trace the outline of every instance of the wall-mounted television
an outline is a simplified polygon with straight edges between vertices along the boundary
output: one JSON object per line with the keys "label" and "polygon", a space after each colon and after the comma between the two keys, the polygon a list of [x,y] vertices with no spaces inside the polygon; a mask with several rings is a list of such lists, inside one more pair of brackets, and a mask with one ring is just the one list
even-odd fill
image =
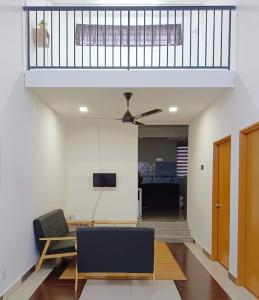
{"label": "wall-mounted television", "polygon": [[93,187],[116,187],[116,173],[93,173]]}

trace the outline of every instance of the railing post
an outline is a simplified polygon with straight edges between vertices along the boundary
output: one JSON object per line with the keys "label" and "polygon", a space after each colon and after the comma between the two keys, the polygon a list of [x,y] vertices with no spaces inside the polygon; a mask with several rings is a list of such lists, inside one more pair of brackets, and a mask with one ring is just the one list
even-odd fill
{"label": "railing post", "polygon": [[168,29],[169,25],[169,12],[167,9],[166,14],[166,66],[168,69],[168,59],[169,43],[169,27]]}
{"label": "railing post", "polygon": [[112,67],[114,67],[114,40],[115,42],[114,37],[114,11],[112,11]]}
{"label": "railing post", "polygon": [[159,67],[161,67],[161,10],[159,10]]}
{"label": "railing post", "polygon": [[76,16],[76,12],[74,9],[73,13],[73,17],[74,33],[74,67],[76,67],[76,20],[75,22]]}
{"label": "railing post", "polygon": [[59,35],[59,68],[61,65],[61,36],[60,32],[61,26],[60,13],[60,9],[58,13],[59,18],[58,21]]}
{"label": "railing post", "polygon": [[200,61],[200,10],[198,10],[198,38],[197,53],[197,66],[199,69]]}
{"label": "railing post", "polygon": [[97,39],[97,67],[99,67],[99,11],[97,8],[97,35],[96,33]]}
{"label": "railing post", "polygon": [[190,12],[190,69],[192,65],[192,9]]}
{"label": "railing post", "polygon": [[45,32],[46,28],[45,27],[46,22],[45,24],[45,11],[43,11],[43,65],[45,68],[45,48],[46,44],[45,46],[46,41]]}
{"label": "railing post", "polygon": [[144,10],[144,42],[143,57],[143,64],[144,68],[146,64],[146,56],[145,58],[146,50],[146,10]]}
{"label": "railing post", "polygon": [[68,11],[66,11],[66,65],[68,68],[68,57],[69,59],[68,50]]}
{"label": "railing post", "polygon": [[38,21],[38,12],[36,9],[36,19],[35,17],[36,22],[35,20],[36,24],[35,23],[36,27],[35,25],[36,30],[35,28],[36,32],[35,34],[36,36],[36,68],[38,65],[38,29],[37,31],[38,27],[38,23],[37,25]]}
{"label": "railing post", "polygon": [[136,36],[135,35],[136,47],[136,69],[138,65],[138,10],[136,10],[136,28],[135,32]]}
{"label": "railing post", "polygon": [[50,36],[51,40],[51,67],[53,67],[53,14],[51,10],[51,38]]}
{"label": "railing post", "polygon": [[176,38],[176,28],[177,24],[176,19],[177,14],[176,16],[176,9],[174,12],[174,67],[176,67],[176,41],[177,43]]}
{"label": "railing post", "polygon": [[229,10],[229,34],[228,49],[228,70],[230,70],[231,64],[231,46],[232,30],[232,12],[233,11]]}
{"label": "railing post", "polygon": [[223,9],[221,12],[221,37],[220,50],[221,48],[220,53],[220,65],[222,68],[223,62],[223,56],[222,58],[223,52]]}
{"label": "railing post", "polygon": [[122,12],[120,9],[120,68],[122,65]]}
{"label": "railing post", "polygon": [[106,27],[106,9],[105,11],[105,38],[104,36],[105,44],[105,69],[107,64],[106,62],[107,50],[106,47],[107,49],[107,44],[106,46],[107,39],[106,34],[107,36]]}
{"label": "railing post", "polygon": [[27,70],[30,70],[30,11],[27,11]]}
{"label": "railing post", "polygon": [[152,30],[152,34],[151,49],[151,67],[153,67],[153,53],[154,39],[154,21],[153,16],[154,12],[152,8],[152,26],[151,24]]}
{"label": "railing post", "polygon": [[82,62],[82,69],[84,65],[84,50],[83,46],[84,47],[83,43],[84,37],[84,25],[83,20],[84,16],[84,12],[82,9],[81,16],[81,27],[82,25],[81,31],[82,45],[81,49],[81,53],[82,57],[81,56]]}
{"label": "railing post", "polygon": [[182,42],[182,67],[184,67],[184,37],[185,35],[184,36],[185,25],[184,27],[185,21],[184,19],[185,15],[184,16],[185,11],[183,9],[182,12],[182,38],[181,36]]}
{"label": "railing post", "polygon": [[215,16],[216,18],[215,13],[216,13],[214,8],[213,17],[213,67],[215,67]]}
{"label": "railing post", "polygon": [[207,55],[208,39],[208,12],[206,9],[206,19],[205,23],[206,21],[205,26],[205,67],[207,67]]}
{"label": "railing post", "polygon": [[127,36],[128,40],[128,70],[130,70],[130,10],[128,10],[128,38]]}

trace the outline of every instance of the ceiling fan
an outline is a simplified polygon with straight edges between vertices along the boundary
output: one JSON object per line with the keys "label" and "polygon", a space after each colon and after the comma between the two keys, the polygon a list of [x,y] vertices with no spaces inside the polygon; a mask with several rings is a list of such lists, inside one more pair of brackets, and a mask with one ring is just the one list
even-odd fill
{"label": "ceiling fan", "polygon": [[148,126],[136,120],[149,116],[162,112],[162,110],[160,109],[156,109],[149,111],[133,116],[130,111],[129,109],[130,109],[129,103],[133,93],[129,92],[126,92],[123,94],[127,102],[127,110],[123,116],[122,118],[116,118],[118,119],[110,118],[87,118],[90,119],[109,119],[122,121],[124,123],[131,123],[138,126]]}
{"label": "ceiling fan", "polygon": [[120,120],[124,123],[131,123],[135,125],[142,126],[146,126],[146,125],[142,123],[137,121],[137,120],[142,118],[145,117],[162,112],[162,110],[160,109],[156,109],[149,111],[133,116],[132,115],[129,109],[129,102],[133,94],[130,92],[125,92],[124,95],[125,99],[126,97],[127,105],[127,110],[123,117]]}

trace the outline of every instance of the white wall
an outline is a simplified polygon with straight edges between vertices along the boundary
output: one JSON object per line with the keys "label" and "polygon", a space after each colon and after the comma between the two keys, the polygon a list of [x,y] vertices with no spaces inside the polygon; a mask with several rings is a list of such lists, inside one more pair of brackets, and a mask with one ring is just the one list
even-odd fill
{"label": "white wall", "polygon": [[[237,45],[232,45],[237,47],[237,80],[235,90],[225,93],[211,106],[197,118],[191,122],[189,129],[189,167],[188,190],[188,219],[194,238],[211,253],[211,214],[212,192],[212,171],[213,149],[213,142],[226,136],[231,134],[232,138],[231,181],[230,244],[230,271],[233,275],[237,275],[237,258],[238,194],[239,142],[239,130],[249,125],[259,121],[259,91],[258,78],[259,60],[257,59],[259,51],[259,39],[255,37],[252,29],[258,27],[259,11],[259,4],[255,1],[250,1],[249,5],[245,5],[247,1],[239,1],[237,8],[237,23],[238,27],[237,36]],[[205,165],[205,170],[201,172],[200,167],[201,163]]]}
{"label": "white wall", "polygon": [[78,219],[91,219],[94,207],[102,189],[93,188],[92,177],[94,172],[98,172],[117,173],[117,188],[104,189],[96,212],[95,219],[130,220],[137,220],[137,162],[138,156],[137,152],[138,148],[138,127],[133,125],[122,124],[118,121],[88,121],[84,123],[72,123],[68,125],[67,156],[67,203],[66,208],[68,213],[74,215]]}
{"label": "white wall", "polygon": [[36,250],[32,225],[33,219],[50,210],[59,207],[63,207],[65,196],[65,128],[64,123],[36,97],[24,88],[23,46],[22,19],[22,1],[15,0],[11,1],[1,1],[0,10],[0,42],[1,46],[0,65],[0,179],[0,234],[1,238],[0,247],[0,295],[7,289],[27,270],[35,264],[38,255]]}

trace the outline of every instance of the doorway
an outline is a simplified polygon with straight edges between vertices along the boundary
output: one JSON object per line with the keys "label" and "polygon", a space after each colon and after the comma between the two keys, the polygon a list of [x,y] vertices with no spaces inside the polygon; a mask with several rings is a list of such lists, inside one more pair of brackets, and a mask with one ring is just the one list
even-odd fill
{"label": "doorway", "polygon": [[187,174],[188,152],[188,126],[149,126],[147,127],[139,128],[139,140],[138,144],[139,152],[138,172],[139,178],[139,190],[142,196],[141,198],[142,202],[141,205],[142,215],[141,219],[144,221],[186,221],[187,195]]}
{"label": "doorway", "polygon": [[223,265],[227,270],[229,267],[229,244],[230,222],[230,189],[231,148],[231,137],[229,136],[225,138],[214,143],[213,166],[213,189],[212,212],[212,259],[217,261]]}
{"label": "doorway", "polygon": [[240,173],[239,180],[240,178],[239,187],[239,220],[238,247],[238,276],[237,281],[239,285],[243,285],[258,297],[259,297],[259,222],[259,186],[258,182],[259,176],[259,159],[258,155],[259,151],[259,123],[257,123],[241,131],[240,136]]}

